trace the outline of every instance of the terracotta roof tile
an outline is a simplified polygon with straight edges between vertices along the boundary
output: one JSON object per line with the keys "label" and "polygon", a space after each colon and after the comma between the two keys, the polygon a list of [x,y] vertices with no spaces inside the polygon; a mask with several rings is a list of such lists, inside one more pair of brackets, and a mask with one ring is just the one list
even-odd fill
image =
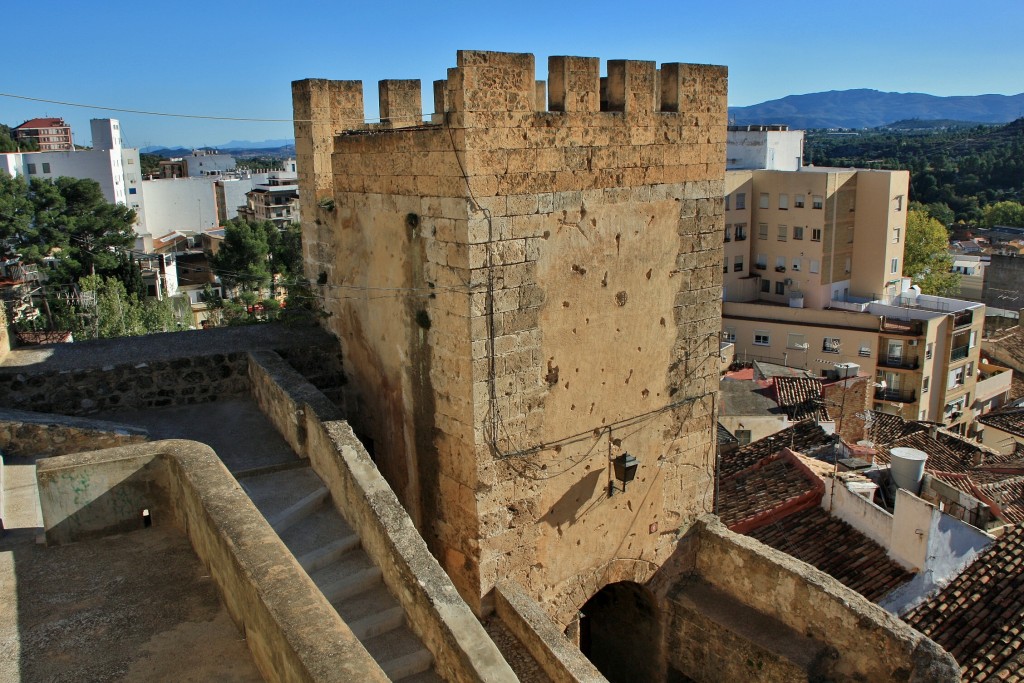
{"label": "terracotta roof tile", "polygon": [[751,467],[763,459],[786,447],[798,452],[809,455],[832,444],[831,437],[812,420],[805,420],[770,436],[750,443],[722,457],[720,477],[726,477]]}
{"label": "terracotta roof tile", "polygon": [[898,416],[878,411],[868,411],[865,423],[868,439],[878,446],[888,444],[905,435],[927,429],[927,427],[916,422],[909,422]]}
{"label": "terracotta roof tile", "polygon": [[977,418],[977,421],[1005,432],[1018,436],[1024,437],[1024,408],[1012,408],[1010,409],[993,411]]}
{"label": "terracotta roof tile", "polygon": [[747,533],[752,537],[809,564],[826,573],[870,600],[877,601],[894,589],[912,579],[914,575],[889,559],[884,548],[840,519],[833,517],[819,506],[796,513]]}
{"label": "terracotta roof tile", "polygon": [[904,620],[940,645],[957,659],[965,682],[993,680],[1020,680],[1024,673],[1024,526],[1016,526],[975,558],[970,565],[941,591],[905,615]]}
{"label": "terracotta roof tile", "polygon": [[785,409],[791,420],[796,421],[809,418],[826,421],[830,420],[822,395],[822,384],[820,380],[803,377],[795,377],[779,376],[774,378],[774,385],[778,405]]}
{"label": "terracotta roof tile", "polygon": [[27,130],[42,128],[65,127],[68,125],[60,118],[36,118],[26,121],[13,129],[16,130]]}
{"label": "terracotta roof tile", "polygon": [[820,500],[823,487],[818,479],[797,462],[795,457],[782,453],[765,459],[749,469],[720,480],[718,514],[724,524],[734,531],[740,533],[772,520],[778,515],[785,514],[806,505],[816,505]]}

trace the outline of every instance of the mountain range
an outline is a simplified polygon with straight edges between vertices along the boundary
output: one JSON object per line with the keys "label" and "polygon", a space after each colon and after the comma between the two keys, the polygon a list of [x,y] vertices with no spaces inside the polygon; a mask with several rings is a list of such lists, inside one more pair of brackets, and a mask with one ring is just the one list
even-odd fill
{"label": "mountain range", "polygon": [[795,129],[824,128],[870,128],[884,126],[896,121],[911,119],[946,119],[964,122],[985,123],[1006,123],[1024,116],[1024,93],[1015,95],[937,96],[920,93],[883,92],[871,89],[855,89],[794,95],[749,106],[729,108],[730,122],[737,125],[760,124],[786,124]]}

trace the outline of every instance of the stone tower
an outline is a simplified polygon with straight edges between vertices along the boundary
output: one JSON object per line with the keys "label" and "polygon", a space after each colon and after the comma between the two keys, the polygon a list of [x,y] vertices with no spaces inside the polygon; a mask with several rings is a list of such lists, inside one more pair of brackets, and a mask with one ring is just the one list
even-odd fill
{"label": "stone tower", "polygon": [[[376,463],[416,521],[426,541],[469,603],[479,611],[497,580],[520,582],[564,625],[601,586],[621,580],[645,583],[674,551],[679,533],[712,505],[719,347],[727,79],[724,67],[613,60],[602,78],[598,58],[551,57],[546,92],[531,55],[461,50],[446,80],[434,82],[434,114],[424,123],[418,81],[380,81],[380,124],[365,125],[361,82],[311,79],[293,83],[306,271],[331,315],[325,324],[341,338],[349,384],[346,408],[371,447]],[[634,481],[622,486],[614,462],[628,452],[639,462]]]}

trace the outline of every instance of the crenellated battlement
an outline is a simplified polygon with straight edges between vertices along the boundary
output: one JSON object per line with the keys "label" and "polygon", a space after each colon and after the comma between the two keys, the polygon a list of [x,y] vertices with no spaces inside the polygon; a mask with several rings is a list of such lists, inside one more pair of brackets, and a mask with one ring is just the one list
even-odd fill
{"label": "crenellated battlement", "polygon": [[[727,94],[727,68],[719,66],[676,63],[657,64],[649,60],[607,60],[605,76],[601,74],[599,57],[553,56],[548,58],[548,80],[535,80],[536,64],[531,54],[464,50],[457,53],[457,66],[448,70],[447,77],[433,82],[433,100],[428,123],[437,124],[452,120],[452,114],[544,113],[615,113],[629,115],[708,113],[721,111]],[[369,123],[363,106],[362,81],[329,81],[314,79],[293,83],[296,94],[307,92],[313,99],[311,114],[315,124],[328,119],[335,131],[378,131],[424,126],[420,80],[382,80],[378,84],[380,123]],[[459,127],[486,123],[462,120]]]}

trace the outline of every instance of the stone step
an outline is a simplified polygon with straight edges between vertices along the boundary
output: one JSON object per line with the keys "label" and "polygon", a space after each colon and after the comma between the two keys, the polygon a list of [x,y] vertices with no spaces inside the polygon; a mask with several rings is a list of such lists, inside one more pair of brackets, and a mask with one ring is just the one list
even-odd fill
{"label": "stone step", "polygon": [[356,535],[355,531],[347,524],[331,503],[323,506],[299,523],[280,534],[282,540],[292,553],[298,558],[329,544],[340,538]]}
{"label": "stone step", "polygon": [[403,683],[444,683],[444,680],[435,672],[433,668],[427,670],[401,679]]}
{"label": "stone step", "polygon": [[381,570],[374,565],[367,568],[318,586],[329,602],[336,603],[373,588],[381,579]]}
{"label": "stone step", "polygon": [[302,467],[271,472],[244,478],[240,483],[265,518],[270,519],[309,494],[323,488],[323,482],[309,466],[308,461],[304,461]]}
{"label": "stone step", "polygon": [[336,539],[323,546],[308,552],[297,558],[299,563],[307,573],[311,574],[337,561],[344,554],[360,546],[360,538],[353,533],[347,536]]}
{"label": "stone step", "polygon": [[393,607],[376,612],[354,622],[348,622],[349,627],[359,640],[364,641],[400,627],[404,622],[404,610],[396,603]]}
{"label": "stone step", "polygon": [[433,658],[430,652],[424,648],[420,640],[405,624],[372,638],[362,641],[367,650],[371,654],[391,680],[396,681],[427,671],[432,665]]}
{"label": "stone step", "polygon": [[268,521],[272,527],[279,535],[305,518],[309,516],[329,498],[329,490],[322,485],[320,488],[308,494],[287,508],[272,516]]}
{"label": "stone step", "polygon": [[380,582],[364,591],[332,604],[343,619],[350,624],[358,621],[376,613],[398,605],[396,600],[383,582]]}

